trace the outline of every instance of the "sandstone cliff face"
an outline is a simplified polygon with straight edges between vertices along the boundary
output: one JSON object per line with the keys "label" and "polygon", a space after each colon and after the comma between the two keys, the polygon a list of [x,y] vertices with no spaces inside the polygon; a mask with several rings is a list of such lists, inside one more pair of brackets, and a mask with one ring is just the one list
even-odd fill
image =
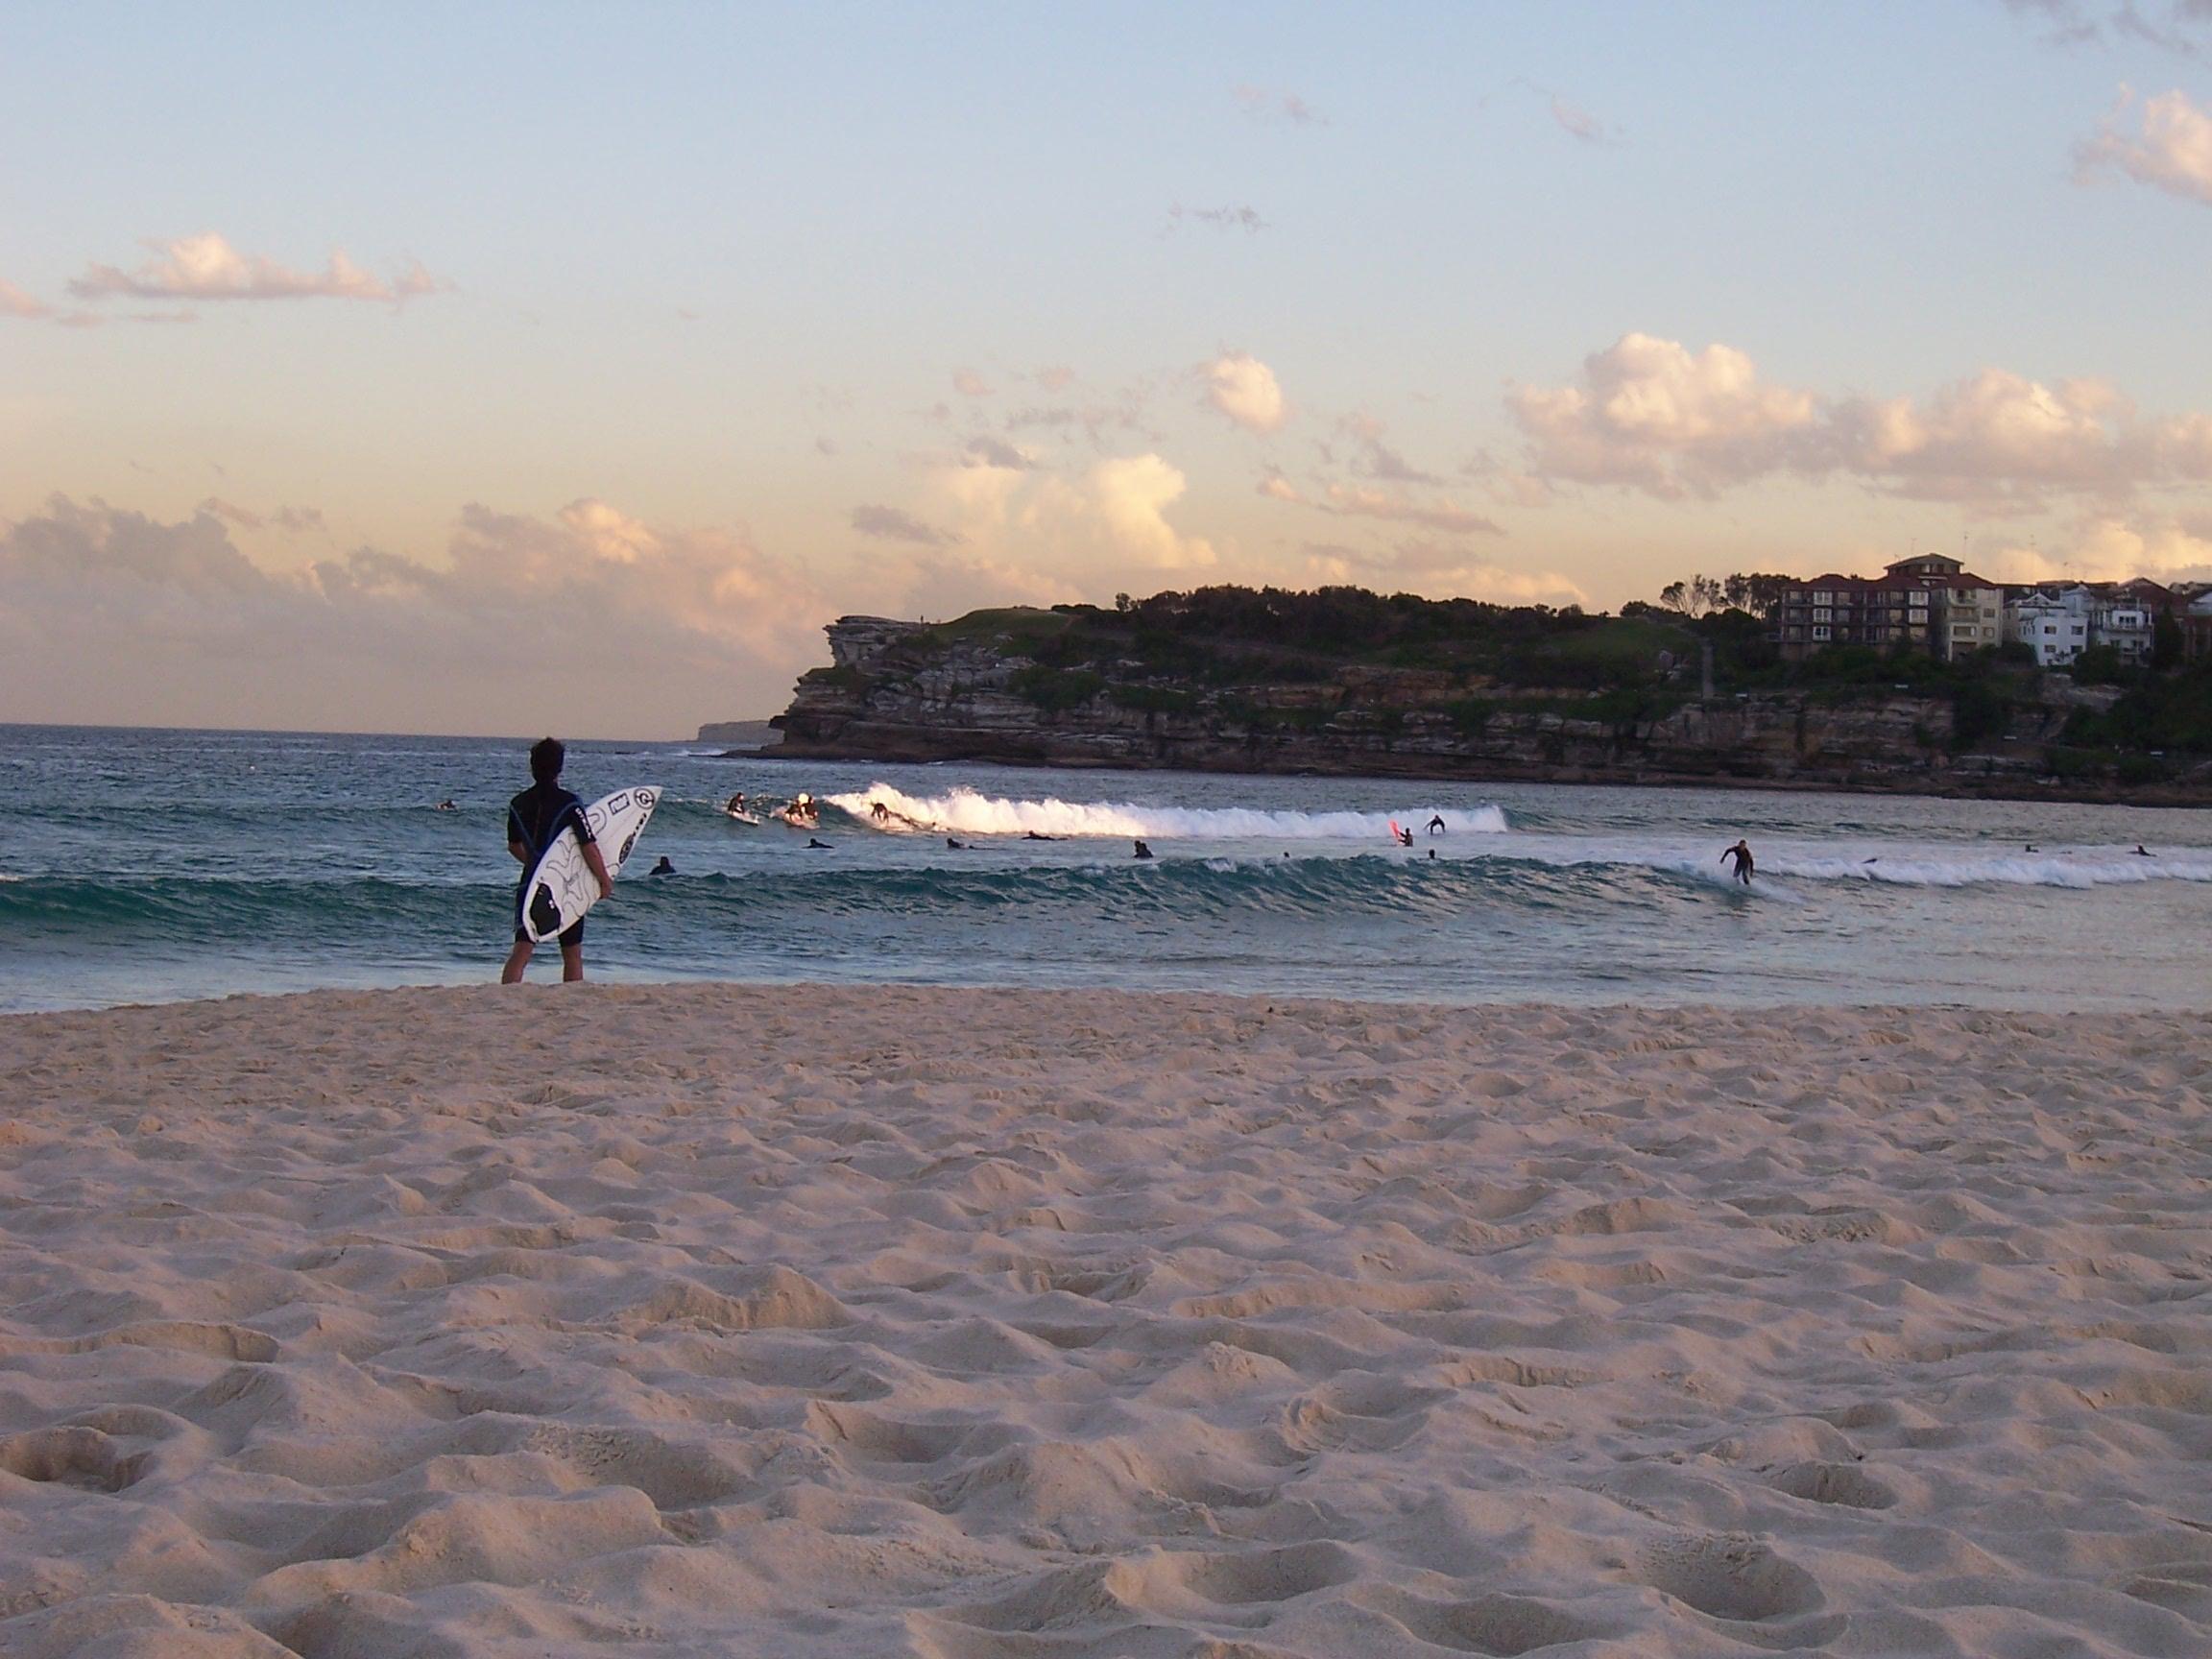
{"label": "sandstone cliff face", "polygon": [[1442,673],[1358,666],[1323,682],[1217,689],[1112,681],[1098,674],[1043,674],[1016,641],[997,637],[951,638],[918,623],[848,616],[828,628],[834,665],[805,676],[780,724],[784,757],[897,760],[981,759],[1022,764],[1566,781],[1733,784],[2053,796],[2080,795],[2044,781],[2044,754],[2066,717],[2063,701],[2015,716],[2008,733],[1960,756],[1949,753],[1954,714],[1950,702],[1907,696],[1838,706],[1800,692],[1651,700],[1647,715],[1577,696],[1501,698],[1490,708]]}

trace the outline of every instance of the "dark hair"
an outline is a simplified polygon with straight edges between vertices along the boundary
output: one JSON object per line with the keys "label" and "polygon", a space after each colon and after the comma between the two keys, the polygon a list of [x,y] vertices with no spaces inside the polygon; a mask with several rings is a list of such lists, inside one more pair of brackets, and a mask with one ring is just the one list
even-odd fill
{"label": "dark hair", "polygon": [[565,746],[558,740],[548,736],[536,743],[529,752],[530,768],[534,780],[539,783],[550,785],[558,781],[565,763]]}

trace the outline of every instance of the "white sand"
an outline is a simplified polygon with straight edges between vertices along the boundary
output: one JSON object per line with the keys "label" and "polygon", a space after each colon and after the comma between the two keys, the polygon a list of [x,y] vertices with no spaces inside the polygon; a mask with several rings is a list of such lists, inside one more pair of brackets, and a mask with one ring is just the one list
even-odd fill
{"label": "white sand", "polygon": [[0,1020],[0,1654],[156,1656],[922,1655],[936,1659],[1202,1655],[2201,1655],[2212,1651],[2212,1031],[2202,1020],[1933,1014],[1459,1011],[1103,995],[550,985],[261,999]]}

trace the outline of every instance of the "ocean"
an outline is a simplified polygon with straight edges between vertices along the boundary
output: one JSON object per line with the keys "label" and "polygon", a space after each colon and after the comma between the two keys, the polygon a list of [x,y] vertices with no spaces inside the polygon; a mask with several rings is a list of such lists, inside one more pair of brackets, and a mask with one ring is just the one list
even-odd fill
{"label": "ocean", "polygon": [[[804,762],[723,756],[694,744],[572,742],[565,782],[588,800],[633,782],[666,791],[628,874],[588,924],[588,973],[618,983],[691,979],[1194,990],[1433,1002],[1798,1006],[1904,1003],[2021,1010],[2205,1009],[2212,1004],[2212,815],[2202,811],[1851,795]],[[494,980],[507,946],[517,868],[504,848],[505,803],[527,782],[526,740],[0,726],[0,782],[16,814],[0,842],[0,1011],[98,1006],[250,993]],[[803,830],[733,823],[719,807],[737,789],[775,804],[805,788],[827,803],[815,851]],[[1741,835],[1758,858],[1753,886],[1734,883],[1720,855]],[[933,829],[886,832],[867,810],[875,800]],[[531,977],[558,977],[558,951],[544,948]],[[1389,838],[1391,821],[1414,829],[1411,850]],[[644,875],[664,854],[675,875]]]}

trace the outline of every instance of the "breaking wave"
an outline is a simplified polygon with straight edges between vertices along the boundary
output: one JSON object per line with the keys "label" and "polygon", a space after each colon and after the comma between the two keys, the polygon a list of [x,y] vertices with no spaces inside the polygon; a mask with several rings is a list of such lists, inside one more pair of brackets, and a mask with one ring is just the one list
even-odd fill
{"label": "breaking wave", "polygon": [[[985,835],[1046,835],[1073,838],[1147,839],[1196,841],[1270,840],[1370,842],[1387,838],[1392,821],[1420,830],[1434,816],[1444,817],[1447,830],[1463,833],[1505,833],[1508,828],[1503,811],[1492,805],[1462,811],[1411,804],[1384,812],[1334,811],[1314,812],[1178,807],[1109,802],[1094,803],[992,797],[963,786],[933,796],[913,796],[882,782],[861,791],[827,796],[827,801],[862,825],[898,832],[932,831]],[[879,822],[872,809],[879,802],[891,816]]]}

